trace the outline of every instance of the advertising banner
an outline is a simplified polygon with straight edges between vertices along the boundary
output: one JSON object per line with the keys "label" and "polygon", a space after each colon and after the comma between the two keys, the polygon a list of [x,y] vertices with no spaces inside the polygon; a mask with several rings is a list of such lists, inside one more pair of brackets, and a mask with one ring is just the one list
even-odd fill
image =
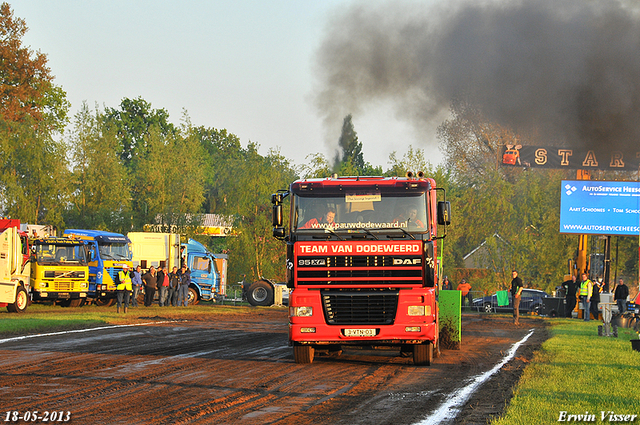
{"label": "advertising banner", "polygon": [[540,146],[507,145],[503,147],[501,165],[509,166],[539,168],[601,170],[630,171],[638,171],[640,164],[640,149],[630,148],[626,151],[602,149],[596,150]]}
{"label": "advertising banner", "polygon": [[640,231],[640,182],[606,181],[574,180],[562,180],[560,216],[560,233],[611,235],[638,235]]}

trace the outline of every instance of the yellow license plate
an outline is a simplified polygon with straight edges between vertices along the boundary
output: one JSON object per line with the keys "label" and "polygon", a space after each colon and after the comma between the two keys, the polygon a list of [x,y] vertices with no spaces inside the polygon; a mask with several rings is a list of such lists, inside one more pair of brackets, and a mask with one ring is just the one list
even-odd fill
{"label": "yellow license plate", "polygon": [[343,331],[345,336],[348,337],[371,337],[376,336],[376,329],[344,329]]}

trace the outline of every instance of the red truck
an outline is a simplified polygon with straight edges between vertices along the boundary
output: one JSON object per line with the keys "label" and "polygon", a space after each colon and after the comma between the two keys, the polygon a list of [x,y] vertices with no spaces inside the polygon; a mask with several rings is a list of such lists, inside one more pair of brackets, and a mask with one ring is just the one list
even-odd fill
{"label": "red truck", "polygon": [[[438,270],[439,266],[438,239],[444,238],[450,219],[450,204],[446,201],[444,189],[437,188],[434,179],[408,173],[407,177],[332,177],[321,179],[306,179],[293,182],[288,189],[272,194],[273,214],[273,236],[287,243],[287,285],[291,291],[289,298],[289,342],[293,346],[295,363],[312,363],[316,352],[338,354],[347,346],[381,347],[386,346],[399,348],[402,353],[411,353],[415,365],[428,365],[439,352]],[[288,196],[290,201],[288,225],[284,228],[283,203]],[[443,236],[438,236],[438,227],[443,229]]]}

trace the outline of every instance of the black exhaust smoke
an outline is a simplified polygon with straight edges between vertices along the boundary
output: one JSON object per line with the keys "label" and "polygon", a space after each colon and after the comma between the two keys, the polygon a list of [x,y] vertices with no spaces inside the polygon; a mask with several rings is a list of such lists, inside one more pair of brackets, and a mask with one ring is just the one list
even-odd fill
{"label": "black exhaust smoke", "polygon": [[623,147],[640,144],[640,7],[620,1],[538,0],[479,2],[474,0],[438,6],[393,0],[382,4],[356,3],[346,10],[336,13],[326,27],[326,35],[317,55],[317,72],[319,87],[315,100],[327,129],[337,130],[345,115],[358,112],[377,102],[392,102],[399,116],[410,121],[419,130],[433,128],[448,110],[453,100],[465,100],[480,110],[487,119],[509,127],[517,133],[539,135],[537,143],[594,148],[604,144]]}

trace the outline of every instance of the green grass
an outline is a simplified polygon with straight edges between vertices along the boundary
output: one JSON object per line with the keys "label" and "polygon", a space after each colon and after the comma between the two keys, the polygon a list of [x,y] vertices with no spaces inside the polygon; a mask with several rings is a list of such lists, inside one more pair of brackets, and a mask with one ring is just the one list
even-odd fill
{"label": "green grass", "polygon": [[[503,417],[492,422],[495,425],[505,425],[557,423],[561,410],[574,415],[589,413],[596,416],[595,423],[601,423],[601,411],[612,411],[618,414],[631,414],[640,415],[640,352],[632,351],[630,340],[639,338],[631,329],[619,328],[619,338],[599,337],[597,331],[598,321],[584,322],[579,320],[551,319],[551,338],[545,342],[530,364],[525,369],[515,390],[514,395]],[[636,418],[634,423],[639,423],[640,419]]]}
{"label": "green grass", "polygon": [[25,312],[20,314],[9,313],[4,309],[0,310],[0,336],[12,336],[102,326],[110,324],[130,324],[141,323],[159,319],[168,320],[177,319],[208,320],[216,315],[253,312],[257,312],[261,309],[271,309],[275,307],[256,307],[219,305],[208,302],[202,302],[195,306],[183,307],[160,307],[156,305],[148,308],[143,306],[135,308],[129,308],[127,314],[116,313],[116,307],[98,307],[93,305],[74,308],[63,308],[58,306],[43,304],[31,304]]}

